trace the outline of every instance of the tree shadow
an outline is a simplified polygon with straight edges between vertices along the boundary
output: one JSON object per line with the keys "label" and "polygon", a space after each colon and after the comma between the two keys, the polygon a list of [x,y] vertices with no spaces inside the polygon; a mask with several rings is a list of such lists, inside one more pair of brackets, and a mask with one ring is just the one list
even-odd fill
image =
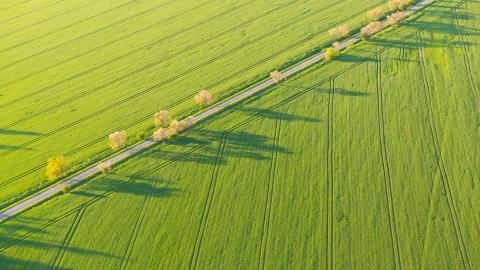
{"label": "tree shadow", "polygon": [[[15,258],[11,258],[4,255],[0,254],[0,268],[3,269],[25,269],[46,270],[51,270],[52,266],[49,264],[44,263],[37,261],[30,260],[26,260]],[[70,268],[61,267],[57,267],[56,269],[63,270],[70,270]]]}
{"label": "tree shadow", "polygon": [[[259,108],[251,107],[245,108],[247,107],[242,107],[244,108],[236,108],[235,111],[239,111],[245,113],[250,116],[262,115],[262,118],[275,119],[279,118],[283,121],[293,121],[314,122],[320,122],[320,119],[313,117],[312,117],[297,115],[289,113],[273,111],[268,109]],[[234,138],[237,139],[239,138]]]}
{"label": "tree shadow", "polygon": [[[16,220],[19,216],[0,224],[2,231],[0,234],[0,269],[52,269],[50,262],[47,263],[34,260],[25,259],[21,259],[17,257],[8,257],[5,253],[14,249],[19,249],[19,254],[25,255],[25,249],[36,250],[40,252],[48,250],[50,251],[55,250],[54,254],[64,247],[63,238],[59,236],[58,240],[42,241],[34,239],[46,235],[57,235],[56,229],[62,226],[53,223],[48,225],[43,228],[42,226],[49,221],[42,219],[32,220],[30,224],[20,224],[25,219]],[[113,258],[121,258],[117,256],[103,251],[69,246],[67,251],[88,256],[99,256]],[[52,261],[53,257],[47,258],[42,254],[42,258]],[[66,234],[68,230],[62,230],[61,234]],[[51,232],[47,232],[46,227],[51,228]],[[73,218],[69,222],[73,222]],[[67,269],[60,267],[59,269]]]}
{"label": "tree shadow", "polygon": [[[147,158],[154,158],[165,163],[175,161],[202,164],[218,164],[222,165],[227,164],[229,158],[239,156],[255,160],[265,160],[271,158],[270,152],[274,150],[273,143],[273,137],[265,136],[243,131],[219,131],[203,129],[199,129],[185,135],[174,140],[164,142],[165,145],[177,147],[179,151],[173,151],[166,149],[160,149],[149,154]],[[220,159],[218,152],[219,142],[223,136],[226,136],[226,145]],[[289,154],[289,150],[282,146],[276,146],[275,151]],[[293,121],[295,117],[286,115]],[[315,120],[306,118],[302,120],[314,121]],[[249,111],[253,114],[255,112]],[[270,113],[266,114],[271,116]]]}
{"label": "tree shadow", "polygon": [[379,60],[375,58],[367,56],[360,56],[349,54],[342,54],[342,55],[336,58],[335,57],[335,61],[344,62],[358,63],[359,62],[379,62]]}
{"label": "tree shadow", "polygon": [[37,132],[27,131],[16,130],[2,129],[0,127],[0,135],[22,135],[37,136],[44,135],[42,134]]}
{"label": "tree shadow", "polygon": [[0,151],[5,150],[7,151],[16,150],[14,151],[19,150],[32,151],[33,149],[31,148],[18,146],[6,145],[1,145],[0,143]]}
{"label": "tree shadow", "polygon": [[[363,97],[371,95],[372,94],[368,93],[357,91],[348,90],[343,88],[335,88],[334,94],[337,95],[347,96],[354,97]],[[330,88],[325,88],[316,86],[308,87],[310,86],[296,85],[289,85],[286,87],[289,87],[301,89],[309,89],[313,92],[327,94],[330,92]]]}

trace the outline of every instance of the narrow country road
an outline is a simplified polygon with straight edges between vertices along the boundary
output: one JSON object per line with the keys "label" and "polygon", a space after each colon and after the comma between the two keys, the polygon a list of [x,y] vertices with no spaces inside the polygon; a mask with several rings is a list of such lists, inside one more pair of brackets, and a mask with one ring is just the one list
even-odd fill
{"label": "narrow country road", "polygon": [[[93,166],[88,169],[67,179],[64,181],[46,189],[27,199],[0,212],[0,221],[29,208],[43,201],[53,195],[61,191],[63,187],[76,183],[99,172],[97,166]],[[274,84],[271,78],[239,94],[234,96],[223,102],[191,118],[193,123],[198,122],[212,115],[230,105],[244,99]],[[141,151],[156,142],[151,138],[141,143],[131,147],[125,151],[118,154],[105,161],[109,163],[114,164],[121,160]],[[325,58],[325,53],[321,53],[296,65],[283,72],[281,76],[282,79],[287,77],[320,61]],[[419,10],[432,3],[435,0],[425,0],[407,9],[404,13],[407,16]],[[338,51],[361,40],[360,33],[350,39],[345,41],[334,48],[335,51]],[[383,22],[383,28],[388,27],[388,22]]]}

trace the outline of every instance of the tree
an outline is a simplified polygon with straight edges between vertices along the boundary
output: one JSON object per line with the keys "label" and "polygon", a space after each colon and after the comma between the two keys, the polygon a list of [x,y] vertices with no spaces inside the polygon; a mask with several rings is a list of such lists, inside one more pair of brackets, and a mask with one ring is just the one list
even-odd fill
{"label": "tree", "polygon": [[331,37],[336,40],[341,37],[341,35],[338,28],[333,28],[328,31],[328,32]]}
{"label": "tree", "polygon": [[153,134],[152,138],[156,141],[161,141],[166,138],[166,137],[168,134],[168,130],[162,129],[164,128],[159,128],[159,129],[153,132]]}
{"label": "tree", "polygon": [[183,131],[193,125],[193,122],[191,118],[189,116],[189,118],[179,121],[178,120],[174,120],[170,123],[170,127],[171,131],[175,133],[179,133]]}
{"label": "tree", "polygon": [[394,13],[389,16],[387,16],[387,20],[390,25],[396,25],[402,20],[405,18],[405,13],[399,11]]}
{"label": "tree", "polygon": [[403,10],[407,5],[409,1],[410,4],[412,1],[400,0],[390,0],[388,4],[389,9],[393,11],[399,10]]}
{"label": "tree", "polygon": [[97,167],[100,172],[105,175],[109,173],[111,171],[112,165],[110,162],[102,162],[98,164],[97,163]]}
{"label": "tree", "polygon": [[118,131],[109,135],[109,147],[114,151],[116,151],[120,149],[125,146],[127,135],[126,131]]}
{"label": "tree", "polygon": [[70,185],[66,185],[61,188],[61,192],[64,194],[68,193],[71,189],[71,186]]}
{"label": "tree", "polygon": [[336,40],[340,38],[348,36],[349,32],[350,32],[348,27],[349,26],[343,25],[336,28],[333,28],[329,30],[329,33],[332,38]]}
{"label": "tree", "polygon": [[378,21],[384,14],[384,9],[381,7],[377,7],[367,12],[367,16],[372,22],[374,21]]}
{"label": "tree", "polygon": [[270,74],[271,78],[274,83],[278,83],[281,79],[282,77],[282,73],[277,70],[276,70]]}
{"label": "tree", "polygon": [[362,37],[365,37],[370,36],[377,32],[378,32],[383,29],[383,24],[380,22],[371,22],[366,26],[361,29],[361,33]]}
{"label": "tree", "polygon": [[53,157],[49,158],[47,164],[46,173],[48,180],[54,180],[61,176],[68,170],[68,166],[66,165],[65,160],[63,156],[59,156],[57,157]]}
{"label": "tree", "polygon": [[162,110],[160,111],[155,113],[154,116],[154,122],[155,126],[165,126],[169,123],[170,119],[170,113],[166,110]]}
{"label": "tree", "polygon": [[196,95],[195,95],[194,99],[196,103],[201,105],[205,106],[211,103],[212,99],[212,95],[206,90],[202,90]]}
{"label": "tree", "polygon": [[343,37],[347,37],[349,35],[350,31],[347,25],[343,25],[339,27],[338,30],[341,36]]}
{"label": "tree", "polygon": [[334,58],[335,54],[335,50],[332,48],[327,48],[325,51],[325,59],[328,61],[332,60]]}

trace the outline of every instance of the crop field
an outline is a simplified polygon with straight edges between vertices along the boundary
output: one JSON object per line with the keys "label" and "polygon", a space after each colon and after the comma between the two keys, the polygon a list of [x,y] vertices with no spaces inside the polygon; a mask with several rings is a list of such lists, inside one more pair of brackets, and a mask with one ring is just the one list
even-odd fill
{"label": "crop field", "polygon": [[9,202],[20,194],[32,190],[45,181],[45,163],[49,157],[63,155],[73,165],[86,164],[112,153],[107,148],[107,135],[114,131],[125,129],[132,139],[152,127],[152,113],[166,108],[178,116],[186,116],[194,109],[192,96],[202,89],[207,89],[219,100],[262,78],[281,65],[329,42],[328,29],[346,22],[353,29],[366,22],[365,11],[384,2],[380,0],[357,1],[349,0],[340,2],[324,0],[316,1],[229,1],[172,1],[114,0],[62,1],[32,0],[28,1],[7,1],[0,5],[0,202]]}
{"label": "crop field", "polygon": [[111,174],[94,178],[80,187],[10,219],[0,225],[0,267],[7,269],[187,269],[480,269],[480,156],[480,86],[479,3],[472,1],[445,1],[439,0],[399,27],[390,29],[351,49],[333,61],[320,64],[203,122],[179,138],[155,146],[116,167]]}

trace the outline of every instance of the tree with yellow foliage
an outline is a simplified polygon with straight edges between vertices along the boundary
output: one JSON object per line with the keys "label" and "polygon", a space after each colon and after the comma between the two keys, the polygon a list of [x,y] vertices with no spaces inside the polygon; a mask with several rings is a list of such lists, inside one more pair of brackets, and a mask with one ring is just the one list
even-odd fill
{"label": "tree with yellow foliage", "polygon": [[68,166],[66,165],[65,160],[63,156],[59,156],[57,157],[53,157],[49,158],[47,164],[46,173],[48,180],[54,180],[61,176],[68,170]]}
{"label": "tree with yellow foliage", "polygon": [[327,48],[325,51],[325,59],[328,61],[332,60],[334,58],[335,54],[335,50],[332,48]]}

